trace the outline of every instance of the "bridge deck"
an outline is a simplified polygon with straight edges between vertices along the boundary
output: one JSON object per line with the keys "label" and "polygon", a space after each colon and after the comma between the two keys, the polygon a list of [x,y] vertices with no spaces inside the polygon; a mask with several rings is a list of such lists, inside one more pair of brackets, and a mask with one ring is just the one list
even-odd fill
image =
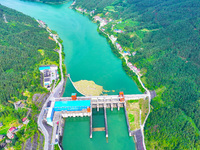
{"label": "bridge deck", "polygon": [[[119,100],[119,96],[117,95],[104,95],[100,96],[81,96],[77,97],[77,100],[93,100],[91,101],[96,100],[107,100],[105,99]],[[124,95],[125,99],[126,100],[137,99],[144,98],[148,96],[147,94],[134,94],[130,95]],[[64,101],[68,101],[72,100],[71,97],[59,97],[61,98],[56,98],[54,99],[58,101],[60,100]]]}

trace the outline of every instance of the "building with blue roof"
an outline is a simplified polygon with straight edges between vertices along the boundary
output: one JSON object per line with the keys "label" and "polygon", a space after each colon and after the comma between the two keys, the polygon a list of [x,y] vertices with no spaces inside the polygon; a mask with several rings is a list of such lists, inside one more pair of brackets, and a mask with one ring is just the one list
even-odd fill
{"label": "building with blue roof", "polygon": [[58,67],[55,65],[50,65],[48,66],[40,66],[39,69],[40,71],[43,75],[43,82],[42,86],[43,86],[49,90],[50,90],[50,87],[53,81],[55,81],[59,78],[58,71]]}
{"label": "building with blue roof", "polygon": [[50,66],[43,66],[39,67],[39,70],[42,71],[48,69],[46,70],[50,70]]}
{"label": "building with blue roof", "polygon": [[71,117],[82,116],[80,117],[86,116],[90,116],[91,114],[91,101],[89,100],[78,100],[74,101],[56,101],[51,103],[51,105],[48,110],[47,117],[47,123],[52,126],[53,126],[53,121],[54,113],[56,112],[60,112],[63,117]]}
{"label": "building with blue roof", "polygon": [[89,100],[84,100],[80,101],[80,100],[78,101],[56,101],[54,106],[54,110],[57,111],[83,111],[81,110],[86,109],[91,106],[91,101]]}

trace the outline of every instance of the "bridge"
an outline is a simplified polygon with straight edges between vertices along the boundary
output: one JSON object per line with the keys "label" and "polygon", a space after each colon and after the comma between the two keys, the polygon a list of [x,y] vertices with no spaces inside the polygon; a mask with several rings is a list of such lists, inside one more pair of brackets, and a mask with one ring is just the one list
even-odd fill
{"label": "bridge", "polygon": [[[106,100],[110,99],[114,101],[117,100],[121,99],[120,98],[119,95],[104,95],[100,96],[79,96],[78,95],[77,100],[93,100],[91,101],[100,100],[104,100],[108,99]],[[124,97],[125,101],[130,100],[135,100],[143,98],[145,98],[149,95],[147,94],[132,94],[128,95],[124,95]],[[54,98],[55,101],[60,101],[58,100],[63,101],[68,101],[73,99],[70,97],[60,97],[58,98]]]}

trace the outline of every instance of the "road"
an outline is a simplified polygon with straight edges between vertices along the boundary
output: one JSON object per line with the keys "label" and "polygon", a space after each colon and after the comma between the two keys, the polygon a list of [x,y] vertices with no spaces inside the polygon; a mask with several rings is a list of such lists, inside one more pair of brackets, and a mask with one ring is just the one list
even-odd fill
{"label": "road", "polygon": [[[146,91],[148,96],[148,102],[149,110],[147,115],[142,125],[142,122],[140,126],[141,127],[142,135],[143,139],[142,137],[143,141],[143,146],[145,150],[146,150],[146,148],[144,138],[144,127],[147,119],[150,113],[150,108],[151,96],[150,91],[146,88],[141,80],[140,76],[141,78],[141,75],[139,73],[135,72],[132,70],[137,76],[139,81],[142,86]],[[122,52],[118,52],[123,56],[124,60],[125,58],[126,64],[128,67],[128,58],[124,56]],[[99,27],[100,31],[101,31],[109,37],[109,38],[112,42],[114,44],[112,40],[109,35],[110,34],[108,34],[101,30],[101,26]]]}
{"label": "road", "polygon": [[[59,97],[59,92],[62,90],[64,81],[63,75],[62,64],[62,46],[58,41],[54,35],[53,38],[56,42],[57,43],[59,44],[59,48],[60,48],[58,52],[59,54],[59,65],[61,73],[61,80],[59,84],[58,84],[56,88],[53,88],[50,95],[47,99],[42,108],[38,117],[38,126],[43,134],[45,139],[44,148],[44,150],[48,150],[49,144],[50,144],[49,141],[51,137],[51,135],[49,135],[47,131],[42,122],[43,120],[44,112],[47,104],[50,100],[55,98],[58,97]],[[48,28],[47,31],[51,34],[52,34],[50,30],[49,32]],[[53,149],[53,146],[52,147]]]}

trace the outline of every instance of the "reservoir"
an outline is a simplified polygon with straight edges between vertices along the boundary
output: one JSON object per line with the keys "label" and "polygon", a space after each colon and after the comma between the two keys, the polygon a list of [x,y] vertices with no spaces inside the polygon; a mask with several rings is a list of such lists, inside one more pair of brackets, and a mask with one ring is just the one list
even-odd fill
{"label": "reservoir", "polygon": [[[0,0],[1,4],[17,10],[37,19],[39,19],[47,23],[51,30],[55,30],[63,41],[65,56],[65,63],[67,67],[67,73],[69,73],[73,81],[86,80],[91,80],[100,85],[106,90],[115,90],[115,92],[111,92],[106,94],[118,94],[121,90],[126,94],[139,94],[140,92],[134,82],[126,74],[123,70],[121,64],[121,60],[114,56],[105,38],[99,35],[97,31],[97,25],[93,23],[86,17],[68,8],[70,4],[54,5],[49,5],[40,3],[28,2],[17,0]],[[63,146],[66,150],[84,149],[91,150],[95,149],[104,150],[113,149],[118,150],[125,149],[123,150],[135,149],[133,138],[128,136],[124,113],[122,107],[118,112],[116,108],[113,111],[107,110],[108,124],[108,128],[109,136],[107,141],[105,137],[105,132],[94,132],[92,140],[89,137],[89,118],[67,118],[66,121],[63,139]],[[101,111],[97,112],[94,111],[93,115],[95,120],[94,126],[102,126],[102,118]],[[66,88],[63,96],[70,96],[72,92],[76,92],[68,79],[66,84]]]}

